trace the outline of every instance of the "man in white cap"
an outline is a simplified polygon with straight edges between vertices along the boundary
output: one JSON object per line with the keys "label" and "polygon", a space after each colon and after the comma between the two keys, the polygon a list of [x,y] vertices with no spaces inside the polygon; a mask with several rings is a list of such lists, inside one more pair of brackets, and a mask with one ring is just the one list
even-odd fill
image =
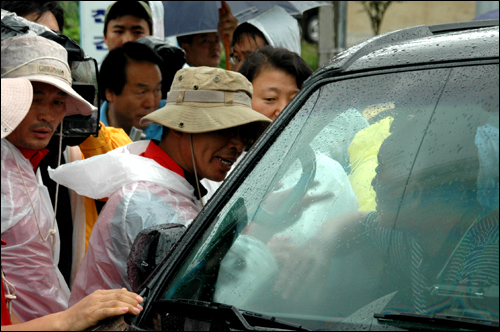
{"label": "man in white cap", "polygon": [[[16,128],[2,127],[2,133],[10,133],[6,138],[1,140],[1,189],[2,197],[1,228],[2,238],[8,243],[2,249],[2,266],[10,281],[16,285],[18,299],[12,311],[23,321],[29,320],[66,309],[69,296],[69,289],[58,268],[60,239],[54,213],[48,192],[41,180],[39,172],[35,173],[38,164],[49,151],[45,148],[65,116],[76,114],[91,115],[96,109],[73,90],[71,86],[71,74],[67,59],[67,51],[60,45],[43,37],[28,35],[24,35],[5,39],[1,44],[1,79],[23,77],[28,79],[33,87],[33,98],[29,111]],[[61,222],[71,222],[69,219]],[[45,271],[42,276],[39,271]]]}
{"label": "man in white cap", "polygon": [[[161,141],[139,141],[105,154],[75,163],[64,165],[49,173],[53,180],[91,198],[110,197],[103,209],[91,235],[89,246],[73,284],[70,305],[96,289],[105,289],[128,286],[127,261],[133,242],[139,232],[148,227],[166,223],[189,225],[202,208],[201,198],[206,190],[199,182],[204,178],[215,181],[223,180],[240,154],[260,135],[271,121],[251,108],[252,87],[250,82],[240,74],[216,68],[202,67],[180,69],[176,74],[165,106],[142,118],[141,124],[155,123],[164,126]],[[87,172],[101,165],[107,165],[106,169],[96,172]],[[80,181],[75,181],[74,174],[81,174]]]}
{"label": "man in white cap", "polygon": [[[100,320],[127,312],[138,315],[142,308],[138,304],[143,301],[137,294],[129,292],[124,289],[116,290],[98,291],[87,297],[70,309],[37,318],[23,323],[15,313],[9,312],[8,308],[17,308],[17,301],[12,305],[12,300],[18,300],[23,296],[15,291],[16,287],[33,282],[33,280],[24,279],[21,285],[12,283],[13,279],[9,276],[10,282],[6,278],[2,270],[1,294],[2,298],[2,330],[71,330],[84,329],[94,325]],[[2,237],[4,236],[4,217],[3,204],[13,199],[15,197],[8,197],[8,193],[4,193],[3,183],[4,179],[4,158],[4,138],[8,138],[22,122],[31,110],[33,98],[33,86],[27,78],[2,78],[1,88],[1,128],[2,150]],[[19,239],[28,236],[21,233],[16,235]],[[23,265],[19,265],[18,269],[25,271]],[[38,271],[40,277],[45,271]],[[2,248],[2,261],[5,253]],[[2,238],[2,245],[7,245]],[[4,291],[4,283],[6,287],[6,295]],[[36,253],[31,258],[36,259]],[[5,326],[14,323],[14,326]],[[8,174],[12,176],[10,171]]]}

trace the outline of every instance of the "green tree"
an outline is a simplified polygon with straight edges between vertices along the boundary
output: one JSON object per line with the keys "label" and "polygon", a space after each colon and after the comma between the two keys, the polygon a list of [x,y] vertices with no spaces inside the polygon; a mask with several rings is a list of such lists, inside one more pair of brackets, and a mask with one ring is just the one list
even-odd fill
{"label": "green tree", "polygon": [[367,13],[371,21],[371,26],[373,31],[375,35],[378,35],[380,32],[382,22],[387,9],[395,1],[359,1],[363,7],[363,11]]}
{"label": "green tree", "polygon": [[74,40],[78,43],[80,43],[80,36],[79,13],[79,1],[58,1],[65,13],[64,19],[64,23],[63,34]]}

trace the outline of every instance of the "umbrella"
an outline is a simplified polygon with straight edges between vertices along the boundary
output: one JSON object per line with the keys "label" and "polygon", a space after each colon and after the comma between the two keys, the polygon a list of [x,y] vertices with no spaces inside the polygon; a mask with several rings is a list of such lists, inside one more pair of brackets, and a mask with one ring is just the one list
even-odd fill
{"label": "umbrella", "polygon": [[[221,1],[163,1],[164,13],[164,23],[165,37],[186,35],[198,33],[216,32],[219,19],[218,9],[221,8]],[[295,16],[300,15],[306,10],[324,5],[332,5],[325,1],[227,1],[228,4],[234,16],[238,19],[239,23],[245,22],[266,11],[276,5],[283,7],[290,15]]]}
{"label": "umbrella", "polygon": [[495,19],[499,19],[499,9],[494,9],[496,10],[489,11],[480,15],[473,19],[474,20],[484,20]]}

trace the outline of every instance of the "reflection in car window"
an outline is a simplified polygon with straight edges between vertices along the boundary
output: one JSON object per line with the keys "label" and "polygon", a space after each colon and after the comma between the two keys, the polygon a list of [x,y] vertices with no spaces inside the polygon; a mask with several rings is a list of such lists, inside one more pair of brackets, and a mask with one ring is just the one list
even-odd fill
{"label": "reflection in car window", "polygon": [[[167,287],[165,298],[173,299],[187,296],[201,300],[221,302],[241,308],[297,321],[309,328],[318,328],[318,322],[361,321],[372,318],[374,312],[438,313],[498,320],[498,65],[491,65],[385,74],[328,83],[310,97],[237,190]],[[181,288],[191,288],[190,294],[180,292]]]}

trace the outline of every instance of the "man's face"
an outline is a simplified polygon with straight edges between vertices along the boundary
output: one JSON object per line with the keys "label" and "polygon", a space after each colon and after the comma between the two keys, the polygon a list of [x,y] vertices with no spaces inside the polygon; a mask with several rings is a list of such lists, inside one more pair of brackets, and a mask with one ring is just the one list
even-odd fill
{"label": "man's face", "polygon": [[33,102],[27,115],[19,125],[7,138],[12,144],[18,147],[30,149],[42,149],[46,147],[50,140],[55,130],[61,122],[66,114],[66,104],[67,94],[59,89],[49,84],[32,81],[33,91]]}
{"label": "man's face", "polygon": [[220,39],[217,33],[205,33],[201,34],[198,34],[194,36],[191,44],[182,43],[181,47],[186,51],[186,62],[190,65],[196,67],[202,66],[217,67],[221,60],[221,44]]}
{"label": "man's face", "polygon": [[136,40],[144,36],[152,35],[146,20],[132,15],[125,15],[109,21],[106,34],[104,37],[104,41],[110,51],[128,42]]}
{"label": "man's face", "polygon": [[240,42],[234,45],[234,51],[231,55],[234,63],[233,68],[234,71],[238,71],[241,66],[246,58],[252,53],[261,47],[266,46],[265,40],[259,36],[252,36],[247,33],[243,33],[241,36]]}
{"label": "man's face", "polygon": [[[244,150],[245,144],[234,128],[206,133],[196,134],[192,134],[194,157],[195,155],[196,170],[199,178],[206,178],[213,181],[219,182],[224,180],[231,167]],[[189,134],[183,133],[181,148],[183,166],[189,172],[194,174],[191,152],[189,144]]]}
{"label": "man's face", "polygon": [[110,104],[109,109],[108,118],[111,126],[123,128],[128,134],[132,126],[143,129],[148,128],[139,124],[140,119],[158,108],[161,98],[161,73],[157,65],[147,62],[142,63],[131,61],[127,65],[126,71],[127,81],[120,95],[117,95],[107,89],[106,93],[106,97]]}
{"label": "man's face", "polygon": [[257,76],[253,79],[252,83],[254,92],[252,98],[252,109],[264,115],[273,120],[278,116],[285,107],[300,90],[297,86],[296,79],[293,75],[280,70],[263,68]]}

